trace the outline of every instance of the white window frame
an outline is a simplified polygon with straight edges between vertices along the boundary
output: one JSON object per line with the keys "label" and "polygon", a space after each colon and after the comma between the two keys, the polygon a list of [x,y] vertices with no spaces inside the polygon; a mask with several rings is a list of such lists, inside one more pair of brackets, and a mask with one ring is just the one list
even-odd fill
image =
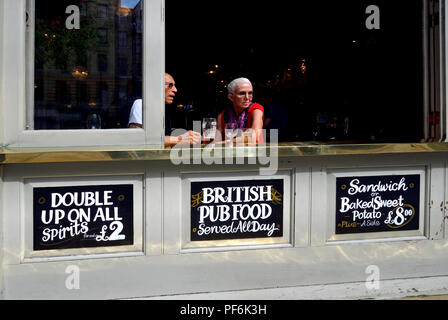
{"label": "white window frame", "polygon": [[[445,21],[448,16],[448,0],[423,0],[423,38],[424,60],[424,136],[423,142],[448,142],[448,107],[447,80],[448,70],[447,57],[448,51],[446,38],[448,34],[448,23]],[[434,121],[433,126],[430,125],[430,114],[435,120],[437,113],[440,117],[439,123]]]}
{"label": "white window frame", "polygon": [[[164,72],[165,58],[164,37],[165,33],[164,22],[164,0],[143,0],[144,20],[143,25],[145,38],[143,45],[143,108],[144,112],[143,123],[144,129],[61,130],[26,130],[27,119],[33,119],[33,113],[27,115],[27,106],[35,99],[27,95],[27,86],[34,86],[34,55],[33,51],[34,45],[26,46],[33,31],[27,33],[26,24],[26,17],[27,5],[34,9],[34,0],[0,0],[0,47],[2,52],[0,56],[0,80],[7,79],[7,81],[1,81],[0,112],[0,144],[9,147],[60,147],[83,146],[120,146],[145,145],[157,147],[163,146],[164,140]],[[34,14],[30,12],[29,17],[33,19]],[[27,52],[27,47],[32,49]],[[34,106],[28,109],[33,110]]]}

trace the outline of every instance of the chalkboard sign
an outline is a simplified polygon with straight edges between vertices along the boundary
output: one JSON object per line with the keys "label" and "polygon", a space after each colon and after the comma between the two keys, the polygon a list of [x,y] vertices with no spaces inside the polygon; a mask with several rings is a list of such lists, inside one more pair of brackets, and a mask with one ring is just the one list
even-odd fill
{"label": "chalkboard sign", "polygon": [[50,187],[34,188],[33,193],[33,250],[44,250],[131,245],[133,244],[133,184],[127,185],[72,186],[64,187]]}
{"label": "chalkboard sign", "polygon": [[337,177],[336,182],[336,234],[401,231],[406,230],[419,230],[420,182],[420,175],[414,175],[363,176],[359,177]]}
{"label": "chalkboard sign", "polygon": [[191,241],[220,240],[258,238],[268,238],[283,237],[283,197],[284,183],[283,179],[272,180],[229,181],[191,182]]}

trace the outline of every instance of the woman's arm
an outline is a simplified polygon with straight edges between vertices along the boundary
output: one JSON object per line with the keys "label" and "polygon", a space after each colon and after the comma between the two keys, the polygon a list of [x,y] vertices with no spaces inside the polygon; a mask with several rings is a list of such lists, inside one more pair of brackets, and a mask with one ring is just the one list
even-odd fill
{"label": "woman's arm", "polygon": [[249,119],[248,120],[251,125],[250,130],[251,128],[251,141],[249,141],[250,146],[251,145],[255,145],[258,143],[262,142],[263,116],[264,114],[262,110],[258,109],[254,109],[249,115]]}

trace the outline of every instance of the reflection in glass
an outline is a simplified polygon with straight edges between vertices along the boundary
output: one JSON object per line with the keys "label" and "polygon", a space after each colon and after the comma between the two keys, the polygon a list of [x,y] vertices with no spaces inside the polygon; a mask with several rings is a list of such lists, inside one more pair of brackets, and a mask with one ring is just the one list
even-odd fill
{"label": "reflection in glass", "polygon": [[126,128],[130,109],[134,100],[141,98],[142,84],[142,48],[143,36],[141,27],[143,19],[142,0],[60,0],[56,1],[44,0],[35,0],[34,65],[34,130],[101,128],[106,129]]}
{"label": "reflection in glass", "polygon": [[208,143],[209,142],[213,141],[215,139],[217,126],[216,118],[203,118],[202,121],[202,134],[204,142]]}
{"label": "reflection in glass", "polygon": [[89,114],[87,117],[87,123],[86,128],[89,129],[101,129],[101,117],[97,114]]}
{"label": "reflection in glass", "polygon": [[236,138],[242,133],[242,130],[237,128],[236,127],[235,123],[226,123],[225,128],[225,144],[230,147],[233,146],[234,140]]}

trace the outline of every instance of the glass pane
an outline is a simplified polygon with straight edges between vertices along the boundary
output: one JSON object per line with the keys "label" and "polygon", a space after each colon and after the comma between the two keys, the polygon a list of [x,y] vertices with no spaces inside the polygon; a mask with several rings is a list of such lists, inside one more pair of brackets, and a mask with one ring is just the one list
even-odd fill
{"label": "glass pane", "polygon": [[142,98],[142,45],[143,37],[141,25],[143,17],[142,0],[35,0],[35,30],[34,44],[35,48],[34,75],[34,129],[108,129],[127,128],[131,108],[135,100]]}
{"label": "glass pane", "polygon": [[183,126],[191,126],[188,116],[196,120],[206,117],[215,117],[229,105],[227,86],[234,78],[245,77],[252,82],[254,92],[253,101],[264,105],[265,129],[279,129],[280,141],[316,141],[323,142],[342,141],[347,143],[388,141],[392,142],[419,141],[423,136],[423,69],[423,0],[374,0],[378,12],[367,9],[373,1],[361,0],[294,1],[294,7],[291,0],[261,1],[256,0],[198,1],[166,0],[166,70],[174,77],[178,91],[172,111],[176,120],[184,121]]}

